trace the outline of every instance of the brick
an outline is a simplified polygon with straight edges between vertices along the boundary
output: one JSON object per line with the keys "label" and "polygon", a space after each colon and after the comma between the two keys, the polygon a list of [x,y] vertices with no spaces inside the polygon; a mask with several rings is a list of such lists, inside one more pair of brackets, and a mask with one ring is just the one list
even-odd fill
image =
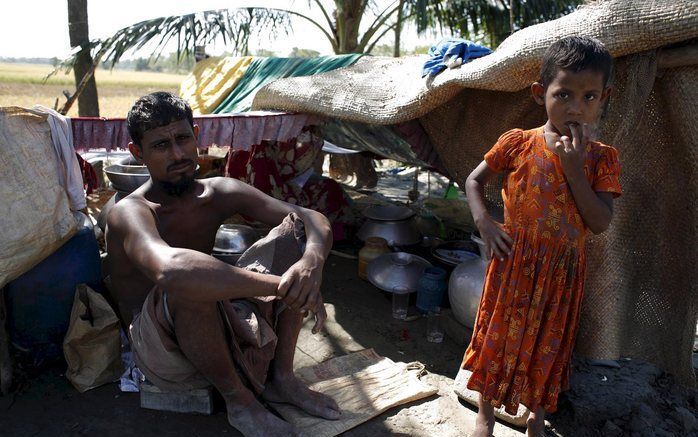
{"label": "brick", "polygon": [[179,392],[169,391],[164,391],[146,381],[141,384],[140,389],[140,406],[144,408],[162,411],[185,413],[191,413],[209,415],[213,414],[214,406],[212,385],[206,388]]}

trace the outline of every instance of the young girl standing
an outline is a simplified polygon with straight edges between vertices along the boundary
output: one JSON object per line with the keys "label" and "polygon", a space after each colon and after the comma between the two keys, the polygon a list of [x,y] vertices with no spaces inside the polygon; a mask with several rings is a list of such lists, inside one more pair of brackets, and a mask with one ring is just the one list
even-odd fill
{"label": "young girl standing", "polygon": [[[548,119],[544,126],[530,130],[514,129],[503,134],[467,179],[466,192],[476,225],[493,256],[488,269],[472,340],[465,354],[462,367],[473,372],[467,387],[481,393],[475,435],[486,436],[493,434],[494,408],[503,405],[508,413],[515,414],[520,402],[531,410],[527,425],[529,436],[540,435],[544,430],[544,414],[556,410],[558,394],[567,388],[571,355],[577,328],[585,278],[585,241],[588,230],[598,234],[608,228],[613,212],[613,198],[620,195],[618,152],[614,148],[594,141],[592,136],[604,104],[610,92],[608,85],[613,59],[600,41],[584,37],[569,37],[554,43],[545,53],[539,81],[531,85],[534,101],[545,106]],[[505,172],[502,194],[505,212],[503,224],[497,222],[487,213],[484,203],[483,187],[495,174]]]}

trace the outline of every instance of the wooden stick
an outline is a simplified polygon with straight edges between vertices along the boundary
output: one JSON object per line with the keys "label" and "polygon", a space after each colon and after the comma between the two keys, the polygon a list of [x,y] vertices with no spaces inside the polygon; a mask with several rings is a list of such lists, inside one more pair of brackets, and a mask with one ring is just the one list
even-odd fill
{"label": "wooden stick", "polygon": [[12,361],[9,349],[9,338],[6,326],[7,320],[5,307],[4,288],[0,288],[0,394],[4,395],[8,393],[12,385],[13,371]]}
{"label": "wooden stick", "polygon": [[91,67],[85,74],[81,80],[77,88],[75,93],[71,96],[68,99],[61,109],[58,112],[63,115],[66,115],[74,103],[78,98],[84,90],[91,77],[94,75],[95,70],[99,63],[104,52],[99,52],[95,58]]}

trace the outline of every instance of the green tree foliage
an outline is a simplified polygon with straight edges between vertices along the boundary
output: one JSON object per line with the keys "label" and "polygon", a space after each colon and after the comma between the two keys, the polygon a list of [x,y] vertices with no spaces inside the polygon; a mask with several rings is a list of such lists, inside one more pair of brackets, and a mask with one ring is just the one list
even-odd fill
{"label": "green tree foliage", "polygon": [[420,12],[413,14],[419,32],[431,28],[442,26],[448,28],[452,33],[487,44],[494,49],[514,31],[536,24],[552,20],[568,14],[585,0],[449,0],[430,2],[411,0],[407,7]]}
{"label": "green tree foliage", "polygon": [[[171,40],[177,43],[176,57],[179,61],[194,52],[196,46],[206,45],[220,39],[238,55],[248,55],[249,40],[252,35],[265,35],[272,39],[289,34],[292,30],[291,17],[299,18],[318,31],[327,39],[335,54],[352,53],[382,53],[383,49],[376,49],[376,44],[393,31],[397,45],[404,23],[413,22],[419,33],[432,29],[486,42],[495,47],[514,30],[558,17],[572,11],[582,0],[397,0],[392,2],[369,0],[307,0],[310,6],[319,10],[323,18],[317,21],[295,10],[258,7],[216,10],[146,20],[119,30],[108,39],[92,41],[92,48],[113,66],[128,51],[136,51],[149,48],[156,59]],[[400,51],[394,48],[392,53],[396,54]]]}

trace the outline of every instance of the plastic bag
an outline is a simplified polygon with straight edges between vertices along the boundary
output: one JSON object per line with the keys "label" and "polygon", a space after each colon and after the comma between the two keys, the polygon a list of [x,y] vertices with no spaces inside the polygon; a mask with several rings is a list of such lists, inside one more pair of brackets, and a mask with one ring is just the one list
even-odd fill
{"label": "plastic bag", "polygon": [[66,376],[79,392],[83,392],[107,383],[117,381],[123,372],[123,367],[120,355],[121,344],[119,331],[120,327],[118,318],[103,296],[94,291],[84,284],[79,284],[76,288],[75,297],[71,314],[69,327],[63,343],[63,349],[68,368],[66,372]]}

